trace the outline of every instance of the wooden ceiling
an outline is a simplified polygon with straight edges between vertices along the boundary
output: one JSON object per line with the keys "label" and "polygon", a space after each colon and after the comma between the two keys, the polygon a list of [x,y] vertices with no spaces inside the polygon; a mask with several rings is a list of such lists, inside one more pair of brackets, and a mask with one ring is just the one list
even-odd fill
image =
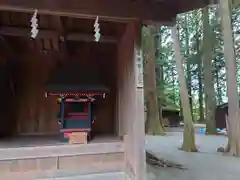
{"label": "wooden ceiling", "polygon": [[207,3],[208,5],[210,0],[85,0],[31,0],[0,0],[0,10],[7,10],[16,11],[31,12],[37,8],[41,14],[52,14],[63,16],[94,18],[97,16],[104,19],[116,21],[116,20],[123,21],[127,21],[135,19],[150,21],[162,22],[171,21],[175,18],[176,14],[197,8],[204,7]]}
{"label": "wooden ceiling", "polygon": [[171,0],[174,1],[179,1],[179,6],[178,13],[182,13],[192,10],[205,7],[206,6],[212,4],[218,4],[218,0]]}
{"label": "wooden ceiling", "polygon": [[[11,42],[10,44],[18,47],[17,42],[19,41],[20,45],[23,42],[30,43],[33,48],[37,48],[41,51],[49,50],[58,52],[59,51],[65,51],[62,46],[67,40],[71,41],[80,42],[94,42],[94,19],[87,19],[77,18],[63,17],[43,14],[39,14],[38,17],[39,32],[37,36],[35,41],[31,41],[30,32],[31,34],[31,25],[30,21],[32,17],[33,13],[20,12],[12,11],[0,11],[0,38]],[[123,23],[104,21],[99,21],[100,25],[100,32],[101,34],[100,43],[103,43],[111,45],[116,43],[121,35],[122,31],[126,25]],[[3,43],[2,40],[0,43]]]}
{"label": "wooden ceiling", "polygon": [[[71,18],[67,17],[53,16],[54,15],[39,14],[38,17],[39,33],[38,38],[57,39],[64,36],[67,40],[94,41],[94,19]],[[24,36],[30,38],[31,25],[30,21],[33,13],[16,12],[8,11],[0,11],[0,35],[7,36],[16,36],[20,37]],[[100,29],[101,37],[100,42],[114,42],[118,39],[120,31],[119,29],[123,28],[124,24],[105,21],[99,21],[100,25]]]}

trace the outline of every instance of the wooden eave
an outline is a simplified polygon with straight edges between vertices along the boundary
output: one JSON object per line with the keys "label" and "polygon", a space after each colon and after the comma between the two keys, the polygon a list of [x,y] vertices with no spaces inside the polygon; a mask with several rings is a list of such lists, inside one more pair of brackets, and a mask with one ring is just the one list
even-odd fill
{"label": "wooden eave", "polygon": [[172,0],[175,1],[179,1],[179,6],[178,13],[182,13],[193,10],[205,7],[206,6],[212,4],[217,4],[218,2],[218,0]]}
{"label": "wooden eave", "polygon": [[136,19],[146,21],[162,22],[166,22],[173,21],[175,18],[177,13],[181,13],[187,11],[198,8],[203,7],[208,4],[210,0],[85,0],[87,1],[79,0],[0,0],[0,10],[11,11],[31,12],[35,9],[39,9],[39,13],[53,15],[74,17],[89,18],[94,18],[98,16],[106,20],[121,21],[127,21]]}

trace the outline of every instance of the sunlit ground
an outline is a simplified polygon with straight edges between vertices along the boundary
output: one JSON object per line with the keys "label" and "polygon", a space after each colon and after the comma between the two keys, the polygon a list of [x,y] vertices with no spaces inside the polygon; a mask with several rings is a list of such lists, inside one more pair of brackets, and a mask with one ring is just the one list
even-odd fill
{"label": "sunlit ground", "polygon": [[166,137],[156,136],[146,136],[146,148],[154,152],[158,157],[180,163],[189,169],[184,171],[172,168],[159,168],[147,167],[148,173],[148,180],[240,180],[240,158],[231,157],[220,153],[215,152],[219,146],[224,146],[227,142],[227,138],[224,136],[206,136],[198,134],[196,136],[196,143],[198,148],[200,152],[196,153],[189,153],[180,151],[177,149],[181,146],[182,140],[182,132],[170,132]]}

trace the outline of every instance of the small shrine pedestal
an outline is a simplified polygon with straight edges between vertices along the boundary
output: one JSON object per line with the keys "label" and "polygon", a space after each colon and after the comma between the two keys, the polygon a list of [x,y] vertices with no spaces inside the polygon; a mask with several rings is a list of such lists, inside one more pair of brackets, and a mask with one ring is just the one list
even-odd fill
{"label": "small shrine pedestal", "polygon": [[71,132],[73,133],[69,134],[69,144],[87,144],[88,136],[88,132]]}

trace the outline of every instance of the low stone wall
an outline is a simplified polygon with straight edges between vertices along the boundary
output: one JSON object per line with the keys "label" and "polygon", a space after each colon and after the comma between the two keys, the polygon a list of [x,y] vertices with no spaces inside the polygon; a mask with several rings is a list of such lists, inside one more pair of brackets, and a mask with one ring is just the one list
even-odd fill
{"label": "low stone wall", "polygon": [[[37,151],[35,151],[36,157],[24,156],[24,150],[30,150],[24,147],[22,151],[17,152],[20,153],[13,158],[5,159],[0,160],[0,176],[2,180],[3,176],[5,180],[18,177],[18,180],[23,179],[25,180],[30,179],[35,179],[40,176],[41,177],[46,175],[50,173],[52,177],[54,171],[74,171],[80,174],[96,173],[107,172],[124,172],[124,154],[123,147],[118,143],[109,143],[108,151],[102,152],[101,149],[101,142],[97,146],[87,147],[88,145],[82,146],[82,148],[77,146],[72,147],[72,152],[68,151],[63,154],[57,151],[55,155],[49,156],[46,150],[46,156],[37,156]],[[86,151],[86,148],[96,148],[95,151],[89,149],[87,152],[89,152],[92,154],[86,153],[82,153],[79,151]],[[12,148],[10,151],[6,150],[5,154],[16,149],[15,152],[21,148]],[[74,153],[74,149],[78,148],[79,152]],[[64,147],[59,146],[60,149],[64,149]],[[4,151],[1,148],[0,153]],[[42,147],[43,152],[45,147]],[[67,149],[71,148],[69,145]],[[54,153],[54,147],[52,147],[53,151]],[[45,148],[49,150],[49,147]]]}
{"label": "low stone wall", "polygon": [[78,169],[87,173],[91,172],[110,171],[123,171],[124,159],[124,154],[122,153],[110,153],[106,154],[83,155],[69,156],[56,157],[40,158],[26,159],[8,160],[4,160],[0,161],[0,173],[19,172],[42,171],[48,170],[67,169]]}

